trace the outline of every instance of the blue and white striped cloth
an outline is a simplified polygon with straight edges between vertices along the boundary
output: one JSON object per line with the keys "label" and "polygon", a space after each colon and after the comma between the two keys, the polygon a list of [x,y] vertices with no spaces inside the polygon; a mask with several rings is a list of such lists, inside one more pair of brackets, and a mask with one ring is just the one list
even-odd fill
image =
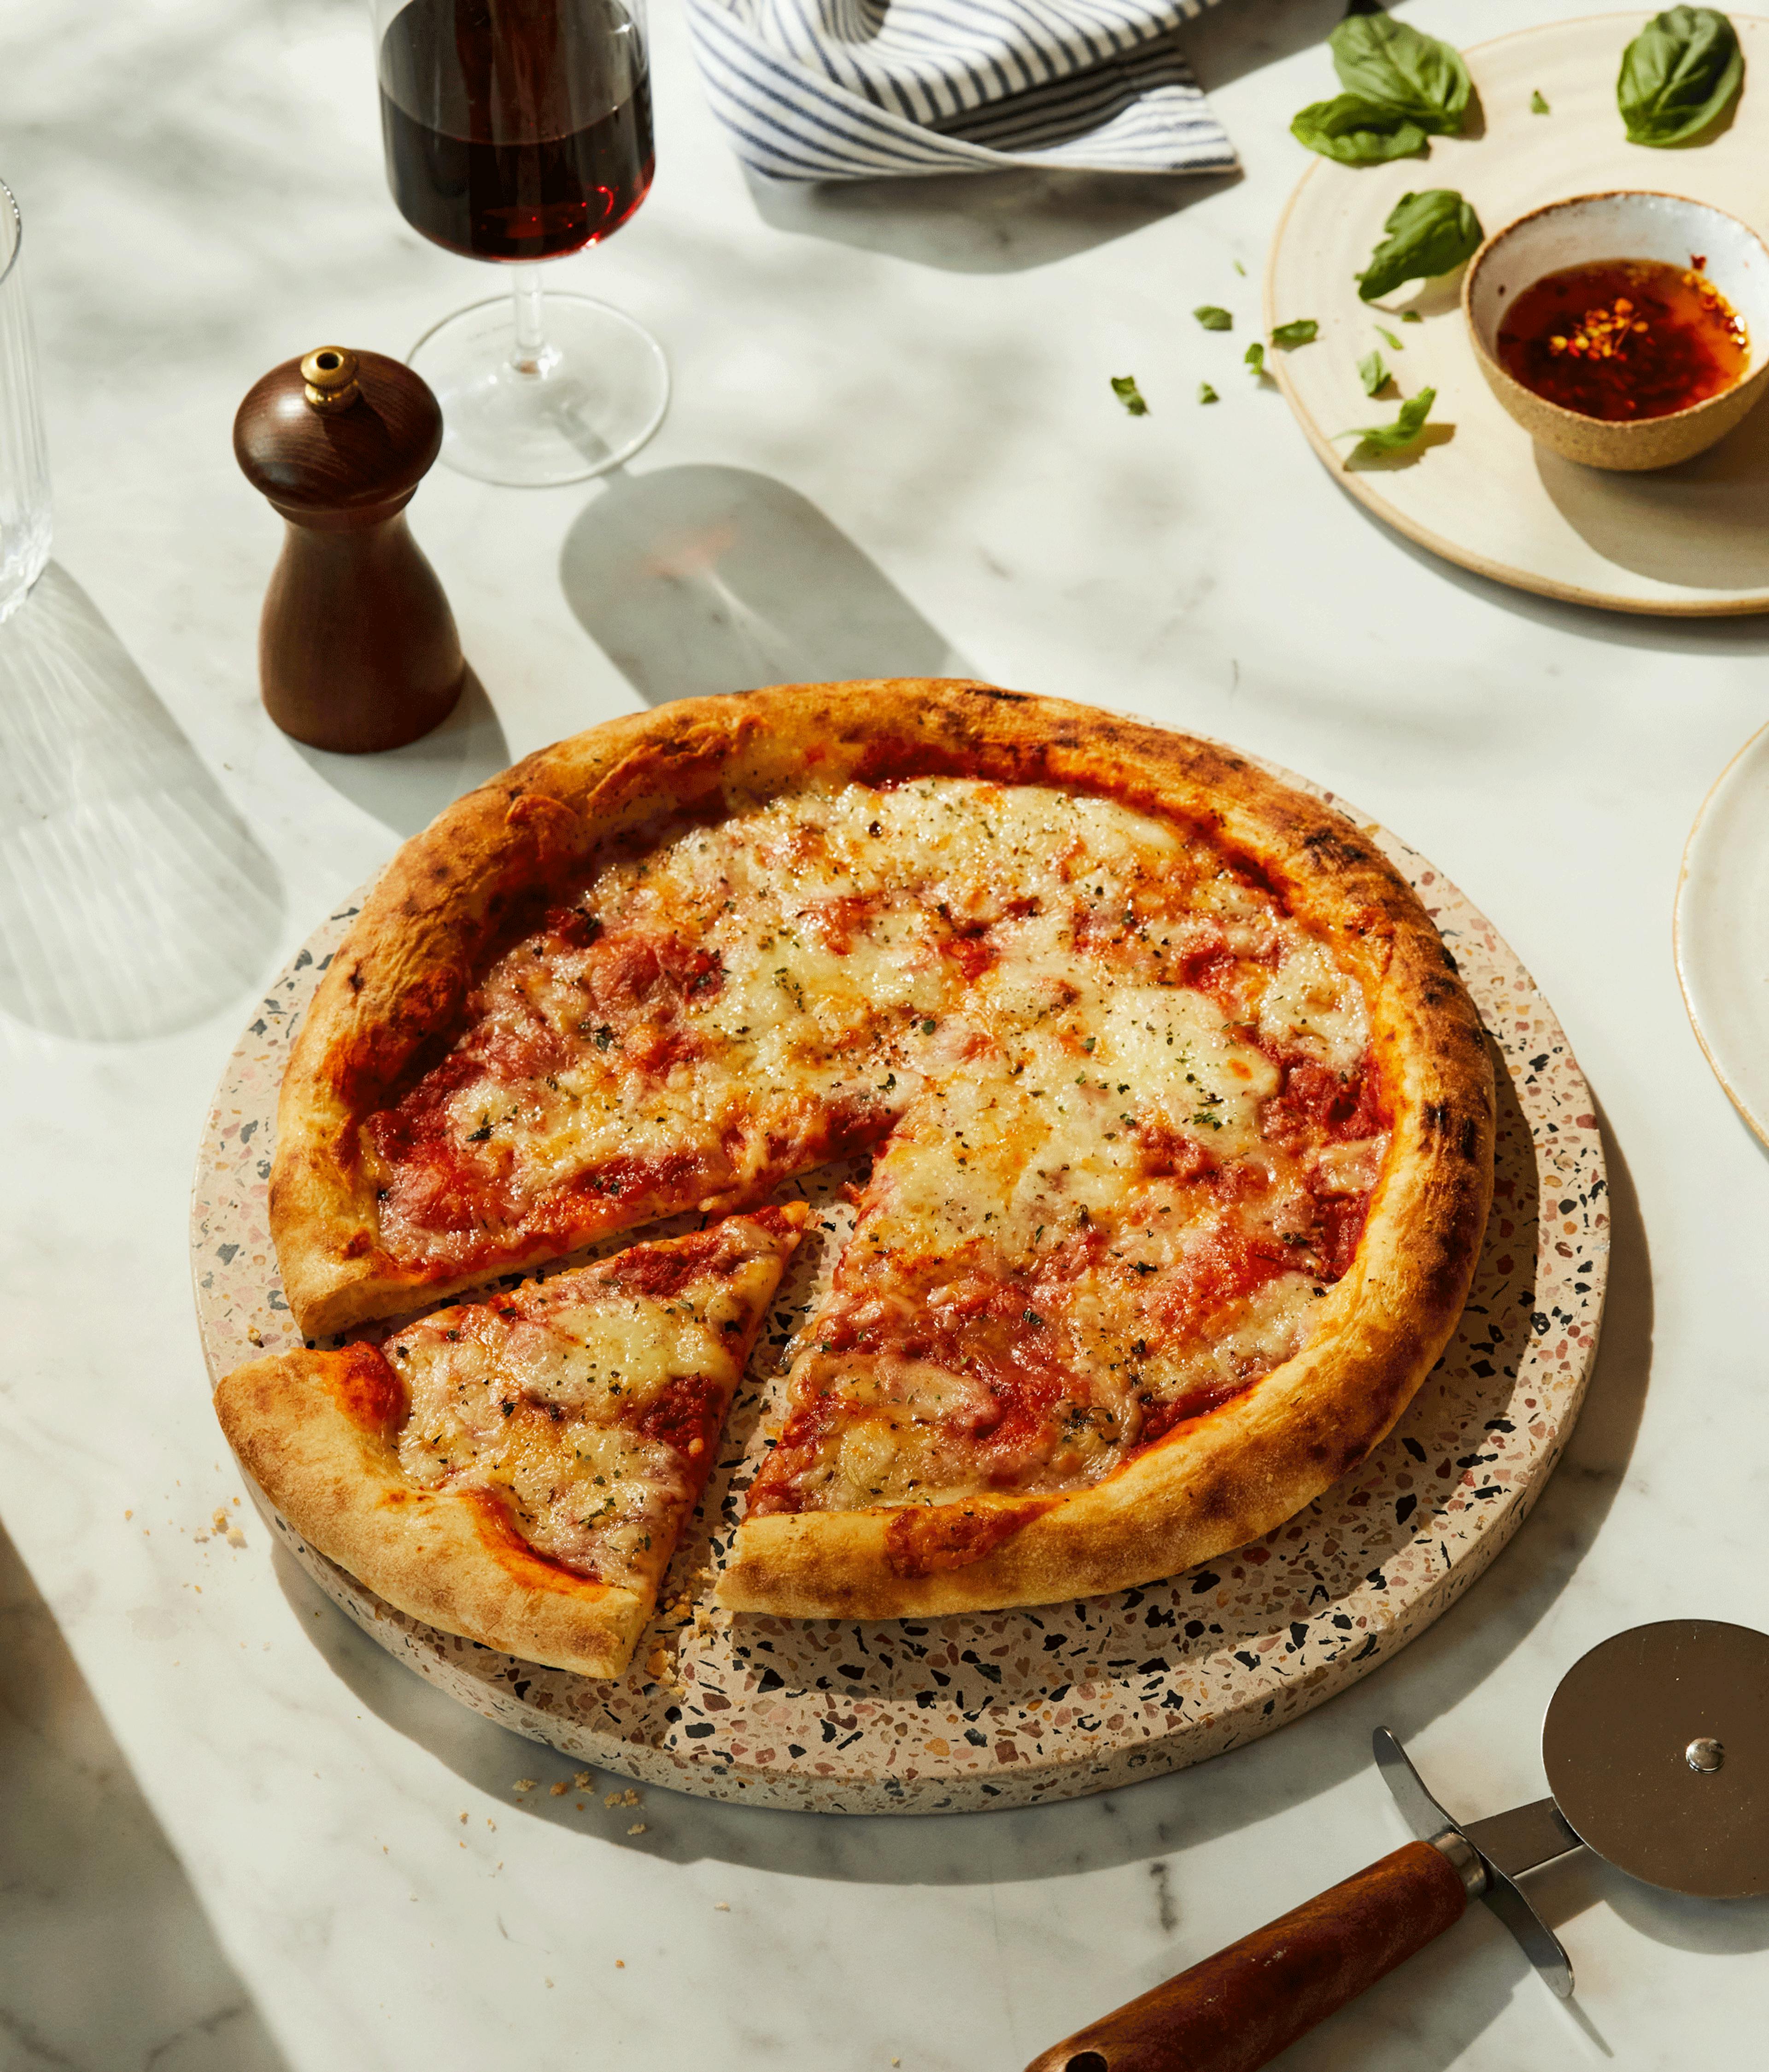
{"label": "blue and white striped cloth", "polygon": [[1236,154],[1177,48],[1175,31],[1216,0],[685,0],[701,71],[714,113],[741,159],[758,173],[790,180],[855,179],[1039,166],[1144,172],[1216,172],[1234,169]]}

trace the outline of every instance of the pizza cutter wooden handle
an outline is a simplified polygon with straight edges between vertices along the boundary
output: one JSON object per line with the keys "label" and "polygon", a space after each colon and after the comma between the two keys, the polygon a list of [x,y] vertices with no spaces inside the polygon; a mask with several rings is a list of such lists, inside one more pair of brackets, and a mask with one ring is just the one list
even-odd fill
{"label": "pizza cutter wooden handle", "polygon": [[1462,1877],[1446,1856],[1426,1842],[1413,1842],[1082,2030],[1033,2061],[1026,2072],[1253,2072],[1331,2012],[1350,2001],[1458,1920],[1467,1903]]}

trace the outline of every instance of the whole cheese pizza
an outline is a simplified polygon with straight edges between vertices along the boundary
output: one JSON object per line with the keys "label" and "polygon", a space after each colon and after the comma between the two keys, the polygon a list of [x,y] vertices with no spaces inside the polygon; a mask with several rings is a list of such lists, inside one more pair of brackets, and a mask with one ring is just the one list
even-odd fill
{"label": "whole cheese pizza", "polygon": [[[293,1052],[280,1103],[270,1215],[289,1301],[312,1338],[418,1314],[379,1350],[372,1414],[348,1410],[361,1348],[256,1364],[253,1472],[295,1527],[378,1589],[413,1504],[426,1505],[458,1575],[426,1599],[433,1622],[485,1639],[542,1661],[562,1659],[547,1592],[616,1588],[647,1605],[660,1573],[596,1527],[570,1429],[648,1430],[576,1379],[581,1356],[530,1349],[564,1274],[484,1307],[421,1316],[450,1297],[685,1211],[776,1272],[797,1227],[768,1206],[796,1175],[856,1154],[870,1161],[828,1291],[798,1330],[717,1591],[726,1606],[794,1616],[882,1618],[1047,1601],[1147,1582],[1248,1541],[1308,1503],[1381,1440],[1442,1349],[1467,1293],[1491,1190],[1492,1080],[1481,1028],[1443,944],[1406,883],[1351,822],[1220,746],[1089,709],[969,683],[908,681],[793,687],[671,705],[559,743],[459,802],[395,858],[327,972]],[[699,1484],[678,1457],[648,1483],[663,1560]],[[680,1323],[664,1305],[623,1326],[655,1389]],[[735,1377],[710,1356],[696,1371],[703,1443]],[[533,1458],[498,1429],[508,1418],[564,1420]],[[348,1531],[315,1515],[321,1487]]]}

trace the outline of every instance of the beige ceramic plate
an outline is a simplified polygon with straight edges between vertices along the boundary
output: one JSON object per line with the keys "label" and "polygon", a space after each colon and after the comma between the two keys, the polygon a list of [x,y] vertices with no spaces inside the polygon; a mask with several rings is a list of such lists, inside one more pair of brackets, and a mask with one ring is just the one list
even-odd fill
{"label": "beige ceramic plate", "polygon": [[1769,726],[1747,742],[1718,779],[1693,824],[1685,850],[1676,910],[1675,948],[1678,974],[1696,1034],[1723,1087],[1758,1137],[1769,1145]]}
{"label": "beige ceramic plate", "polygon": [[[1413,541],[1458,564],[1520,588],[1580,602],[1647,614],[1718,615],[1769,610],[1769,401],[1706,454],[1661,472],[1623,475],[1585,468],[1537,448],[1495,399],[1478,369],[1458,303],[1460,276],[1405,286],[1375,309],[1359,302],[1356,283],[1393,206],[1405,191],[1453,187],[1469,198],[1489,232],[1547,201],[1622,187],[1676,191],[1721,208],[1769,234],[1769,19],[1733,14],[1747,58],[1746,84],[1729,127],[1697,148],[1653,150],[1626,142],[1614,95],[1621,50],[1650,15],[1643,10],[1573,20],[1513,35],[1464,52],[1480,101],[1468,137],[1433,139],[1429,158],[1360,169],[1318,160],[1297,187],[1275,236],[1265,282],[1267,326],[1312,316],[1322,327],[1316,343],[1267,358],[1314,446],[1357,499]],[[1417,448],[1365,467],[1345,466],[1353,441],[1333,439],[1343,428],[1393,420],[1401,397],[1437,388],[1431,429]],[[1398,383],[1373,401],[1364,395],[1355,362],[1374,347],[1381,350]],[[1392,330],[1405,347],[1396,353],[1376,336],[1377,323]],[[1551,105],[1548,116],[1530,111],[1535,91]],[[1409,308],[1422,323],[1396,322]]]}

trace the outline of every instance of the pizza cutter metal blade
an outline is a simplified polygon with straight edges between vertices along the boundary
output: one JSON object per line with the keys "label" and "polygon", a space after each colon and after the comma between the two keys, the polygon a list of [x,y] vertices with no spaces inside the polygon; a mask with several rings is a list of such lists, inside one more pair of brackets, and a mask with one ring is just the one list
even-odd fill
{"label": "pizza cutter metal blade", "polygon": [[1570,1961],[1516,1881],[1539,1866],[1583,1845],[1634,1878],[1683,1893],[1718,1899],[1769,1893],[1769,1635],[1734,1624],[1684,1619],[1634,1627],[1591,1649],[1563,1678],[1547,1708],[1542,1758],[1551,1795],[1481,1820],[1459,1824],[1437,1803],[1391,1732],[1375,1730],[1376,1761],[1417,1840],[1042,2054],[1027,2072],[1252,2072],[1457,1922],[1471,1897],[1481,1897],[1506,1925],[1553,1990],[1565,1997],[1574,1989]]}

